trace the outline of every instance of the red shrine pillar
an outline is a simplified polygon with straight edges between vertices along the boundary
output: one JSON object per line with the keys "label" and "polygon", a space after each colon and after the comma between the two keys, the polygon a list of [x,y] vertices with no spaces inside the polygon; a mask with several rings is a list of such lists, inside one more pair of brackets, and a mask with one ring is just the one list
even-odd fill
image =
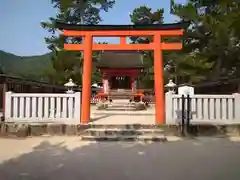
{"label": "red shrine pillar", "polygon": [[135,86],[134,81],[135,80],[134,75],[132,75],[130,76],[131,82],[130,81],[131,85],[132,92],[136,91],[135,90],[134,84]]}
{"label": "red shrine pillar", "polygon": [[103,81],[103,91],[104,93],[108,93],[109,89],[109,83],[107,78],[104,78]]}
{"label": "red shrine pillar", "polygon": [[104,72],[102,75],[102,81],[103,93],[108,93],[109,89],[109,82],[108,77]]}
{"label": "red shrine pillar", "polygon": [[103,76],[102,78],[102,91],[104,94],[105,90],[105,82]]}

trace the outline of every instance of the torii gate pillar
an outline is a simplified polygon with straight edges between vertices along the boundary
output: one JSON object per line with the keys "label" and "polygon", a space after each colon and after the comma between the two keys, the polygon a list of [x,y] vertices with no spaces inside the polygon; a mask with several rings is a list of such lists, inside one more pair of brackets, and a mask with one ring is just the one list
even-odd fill
{"label": "torii gate pillar", "polygon": [[93,39],[91,35],[87,35],[86,37],[85,35],[84,42],[85,46],[84,51],[83,71],[82,80],[82,94],[81,111],[81,117],[80,122],[84,124],[86,124],[89,122],[90,118],[91,92],[91,84],[92,66],[92,39]]}
{"label": "torii gate pillar", "polygon": [[164,124],[165,122],[165,104],[164,91],[163,72],[163,62],[161,45],[161,39],[160,35],[154,35],[154,76],[154,80],[155,98],[155,120],[156,124]]}

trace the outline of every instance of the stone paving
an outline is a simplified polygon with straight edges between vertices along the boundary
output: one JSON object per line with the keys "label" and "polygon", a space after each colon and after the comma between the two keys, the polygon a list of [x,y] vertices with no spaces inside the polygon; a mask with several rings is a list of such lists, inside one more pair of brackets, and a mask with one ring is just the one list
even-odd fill
{"label": "stone paving", "polygon": [[112,108],[110,104],[110,106],[108,109],[104,110],[97,110],[97,106],[92,106],[91,108],[91,112],[92,124],[155,124],[155,107],[153,106],[148,107],[147,110],[141,110],[135,111],[129,106],[127,101],[125,100],[118,100],[113,106]]}
{"label": "stone paving", "polygon": [[239,168],[240,166],[240,156],[239,152],[240,144],[240,139],[237,137],[229,139],[215,138],[199,138],[192,140],[175,139],[171,138],[176,142],[160,143],[146,143],[138,142],[132,143],[124,142],[103,142],[99,143],[93,142],[83,142],[77,137],[54,136],[56,137],[39,137],[19,139],[0,139],[0,179],[7,180],[67,180],[104,180],[108,179],[121,180],[157,180],[161,179],[166,180],[224,180],[228,179],[235,180],[239,180],[240,174]]}

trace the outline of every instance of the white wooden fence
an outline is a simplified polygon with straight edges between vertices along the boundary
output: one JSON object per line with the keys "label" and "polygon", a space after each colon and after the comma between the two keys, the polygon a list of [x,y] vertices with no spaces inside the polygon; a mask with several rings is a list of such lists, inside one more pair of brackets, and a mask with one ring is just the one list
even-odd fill
{"label": "white wooden fence", "polygon": [[[47,94],[19,93],[7,92],[5,102],[5,121],[8,122],[67,122],[74,122],[79,123],[80,118],[81,98],[79,92],[72,94]],[[240,94],[236,94],[232,95],[195,95],[191,96],[191,122],[200,123],[217,123],[221,122],[226,123],[240,123]],[[182,106],[181,108],[182,101],[181,96],[173,94],[167,93],[165,97],[166,111],[166,124],[177,124],[181,120]]]}
{"label": "white wooden fence", "polygon": [[[191,96],[191,123],[229,123],[240,122],[240,94],[235,94],[231,95],[195,95]],[[182,110],[182,100],[181,95],[172,94],[167,92],[165,96],[166,112],[166,124],[174,124],[178,123],[181,119]]]}
{"label": "white wooden fence", "polygon": [[74,121],[79,122],[80,116],[80,94],[79,92],[72,94],[48,94],[40,93],[42,94],[28,93],[20,93],[6,92],[5,109],[5,122],[17,122],[21,121],[40,122],[63,121]]}

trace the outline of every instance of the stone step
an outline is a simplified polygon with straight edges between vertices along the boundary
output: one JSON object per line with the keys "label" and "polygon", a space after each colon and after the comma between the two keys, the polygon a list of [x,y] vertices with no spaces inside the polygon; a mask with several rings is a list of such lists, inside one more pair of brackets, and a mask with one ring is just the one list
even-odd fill
{"label": "stone step", "polygon": [[129,129],[111,128],[107,128],[109,129],[103,128],[88,128],[90,129],[86,129],[83,135],[98,136],[109,136],[107,135],[114,136],[120,136],[124,135],[128,136],[135,135],[163,135],[163,130],[161,129]]}
{"label": "stone step", "polygon": [[109,96],[111,100],[112,98],[113,102],[115,100],[128,99],[128,100],[133,98],[131,96],[123,95],[124,96],[114,95],[115,96],[111,95]]}
{"label": "stone step", "polygon": [[123,111],[136,111],[137,110],[136,107],[132,106],[110,106],[110,104],[107,108],[103,109],[98,109],[96,110],[107,111],[115,111],[117,112],[120,111],[118,112]]}
{"label": "stone step", "polygon": [[111,91],[110,90],[109,95],[134,95],[135,93],[136,92],[132,92],[132,90],[128,91]]}
{"label": "stone step", "polygon": [[159,125],[151,124],[95,124],[91,123],[87,126],[90,128],[103,129],[136,129],[134,130],[141,129],[162,129]]}
{"label": "stone step", "polygon": [[[117,102],[109,103],[107,108],[105,109],[110,109],[119,110],[117,109],[122,110],[145,110],[145,108],[146,107],[141,107],[144,108],[144,109],[139,109],[140,104],[135,103],[131,103],[124,101],[126,102],[122,101],[121,102]],[[143,106],[145,106],[144,103]]]}
{"label": "stone step", "polygon": [[133,112],[140,111],[135,109],[137,108],[127,108],[121,107],[123,108],[109,108],[103,109],[100,111],[109,112],[125,112],[123,111],[129,112]]}
{"label": "stone step", "polygon": [[163,135],[139,135],[141,136],[136,135],[132,135],[128,136],[124,135],[120,136],[108,136],[110,135],[102,136],[97,136],[83,135],[85,136],[81,136],[81,140],[86,141],[154,141],[163,142],[167,141],[167,138]]}
{"label": "stone step", "polygon": [[114,100],[110,103],[111,102],[107,103],[110,105],[117,106],[135,106],[141,103],[144,104],[144,102],[129,102],[129,100],[125,100],[124,98],[123,100],[117,99],[119,100]]}
{"label": "stone step", "polygon": [[124,103],[126,104],[122,103],[123,104],[117,103],[119,104],[114,103],[113,104],[109,104],[108,107],[120,108],[125,107],[135,107],[135,105],[134,104],[130,104]]}
{"label": "stone step", "polygon": [[129,99],[115,99],[111,102],[114,104],[125,104],[129,103]]}
{"label": "stone step", "polygon": [[120,95],[128,95],[132,96],[135,94],[132,92],[109,92],[110,97],[111,96],[118,95],[122,96]]}
{"label": "stone step", "polygon": [[113,109],[117,111],[120,110],[131,110],[129,109],[134,110],[136,110],[136,107],[134,106],[108,106],[106,109],[106,110],[111,109]]}

